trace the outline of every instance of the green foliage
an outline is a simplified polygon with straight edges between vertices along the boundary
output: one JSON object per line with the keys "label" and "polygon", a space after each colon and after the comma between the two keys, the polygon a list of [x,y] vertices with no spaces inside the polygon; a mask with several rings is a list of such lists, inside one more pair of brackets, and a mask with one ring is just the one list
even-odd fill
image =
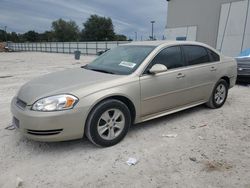
{"label": "green foliage", "polygon": [[33,42],[37,42],[39,38],[39,33],[38,33],[34,31],[29,31],[25,33],[24,32],[23,36],[22,36],[24,41]]}
{"label": "green foliage", "polygon": [[13,32],[9,33],[8,34],[8,41],[19,42],[19,35],[18,37],[17,33]]}
{"label": "green foliage", "polygon": [[115,40],[118,41],[127,41],[127,37],[124,35],[116,34],[115,36]]}
{"label": "green foliage", "polygon": [[43,33],[39,34],[39,41],[42,42],[51,42],[56,41],[54,32],[50,31],[46,31]]}
{"label": "green foliage", "polygon": [[0,42],[5,42],[7,40],[8,41],[19,42],[20,40],[19,41],[19,36],[14,32],[8,33],[3,30],[0,30]]}
{"label": "green foliage", "polygon": [[6,35],[5,31],[0,29],[0,42],[2,42],[6,40],[5,38],[6,36],[4,35]]}
{"label": "green foliage", "polygon": [[68,42],[73,41],[77,41],[78,39],[79,34],[79,30],[77,24],[73,21],[68,21],[68,22],[62,19],[59,19],[53,22],[52,23],[52,32],[54,32],[55,40],[57,41]]}
{"label": "green foliage", "polygon": [[97,15],[91,15],[89,19],[84,23],[83,24],[84,28],[82,31],[82,40],[89,41],[102,41],[111,40],[115,40],[115,38],[114,27],[111,19],[109,18],[101,17]]}
{"label": "green foliage", "polygon": [[67,21],[60,19],[53,21],[51,26],[52,30],[50,31],[46,31],[42,33],[38,33],[32,30],[27,32],[23,34],[18,34],[14,32],[10,33],[6,33],[5,31],[0,29],[0,42],[6,41],[19,42],[57,42],[55,41],[64,42],[72,42],[81,40],[82,41],[112,41],[110,40],[124,41],[128,39],[125,35],[115,34],[113,24],[111,18],[101,17],[97,15],[91,15],[85,23],[83,23],[84,28],[81,33],[77,25],[74,21]]}

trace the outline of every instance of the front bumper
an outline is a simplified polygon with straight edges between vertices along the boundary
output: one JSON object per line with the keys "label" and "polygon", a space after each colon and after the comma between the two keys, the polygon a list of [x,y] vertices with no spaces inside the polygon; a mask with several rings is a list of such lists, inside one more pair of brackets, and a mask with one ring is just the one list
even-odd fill
{"label": "front bumper", "polygon": [[26,106],[25,108],[21,108],[16,105],[17,98],[13,98],[11,105],[11,111],[13,115],[13,119],[15,120],[15,123],[18,123],[17,128],[24,136],[34,140],[47,142],[62,141],[77,139],[82,138],[84,133],[84,129],[85,121],[87,117],[87,110],[80,108],[76,108],[68,110],[63,111],[47,112],[42,112],[34,111],[30,110],[30,106]]}
{"label": "front bumper", "polygon": [[250,69],[241,69],[243,70],[238,70],[237,75],[240,76],[250,76]]}

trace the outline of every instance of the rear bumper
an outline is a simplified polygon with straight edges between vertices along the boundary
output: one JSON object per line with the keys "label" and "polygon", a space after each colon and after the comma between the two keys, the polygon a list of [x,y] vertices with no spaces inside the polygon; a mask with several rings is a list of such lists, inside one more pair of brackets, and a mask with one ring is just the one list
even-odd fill
{"label": "rear bumper", "polygon": [[18,123],[18,129],[24,136],[34,140],[47,142],[62,141],[82,138],[84,133],[84,125],[87,115],[84,109],[78,109],[76,108],[69,110],[53,112],[44,112],[32,111],[28,105],[25,109],[19,108],[16,104],[16,98],[14,98],[11,103],[11,111],[15,120],[15,123]]}

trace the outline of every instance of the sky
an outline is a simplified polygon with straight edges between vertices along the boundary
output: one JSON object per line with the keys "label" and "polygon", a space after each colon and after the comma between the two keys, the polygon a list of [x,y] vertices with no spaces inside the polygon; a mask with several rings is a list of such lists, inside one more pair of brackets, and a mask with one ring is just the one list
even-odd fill
{"label": "sky", "polygon": [[112,19],[116,33],[126,35],[128,38],[135,39],[135,32],[137,32],[138,41],[142,37],[143,39],[148,38],[151,34],[151,25],[150,21],[154,20],[155,22],[154,27],[155,35],[159,40],[163,37],[166,24],[167,12],[167,4],[166,0],[92,0],[0,0],[0,30],[7,26],[7,32],[12,32],[23,33],[29,30],[34,30],[37,32],[43,32],[51,29],[51,22],[60,18],[67,20],[72,20],[76,22],[81,30],[83,29],[83,23],[87,20],[90,15],[95,14],[102,16],[109,17]]}

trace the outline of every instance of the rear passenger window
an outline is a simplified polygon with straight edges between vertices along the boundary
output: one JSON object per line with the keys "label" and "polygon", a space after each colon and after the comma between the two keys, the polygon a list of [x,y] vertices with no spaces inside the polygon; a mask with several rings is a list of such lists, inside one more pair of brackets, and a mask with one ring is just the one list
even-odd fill
{"label": "rear passenger window", "polygon": [[220,61],[220,56],[216,53],[209,49],[207,49],[208,53],[210,57],[210,62],[215,62]]}
{"label": "rear passenger window", "polygon": [[183,47],[183,48],[186,58],[188,65],[193,65],[205,63],[210,62],[209,56],[206,49],[204,47],[191,45],[190,46],[186,45],[184,46]]}
{"label": "rear passenger window", "polygon": [[153,60],[148,68],[148,70],[155,64],[161,64],[165,65],[168,69],[171,69],[180,67],[184,66],[183,56],[182,55],[181,50],[179,46],[175,46],[173,47],[169,47],[165,49],[162,50]]}

